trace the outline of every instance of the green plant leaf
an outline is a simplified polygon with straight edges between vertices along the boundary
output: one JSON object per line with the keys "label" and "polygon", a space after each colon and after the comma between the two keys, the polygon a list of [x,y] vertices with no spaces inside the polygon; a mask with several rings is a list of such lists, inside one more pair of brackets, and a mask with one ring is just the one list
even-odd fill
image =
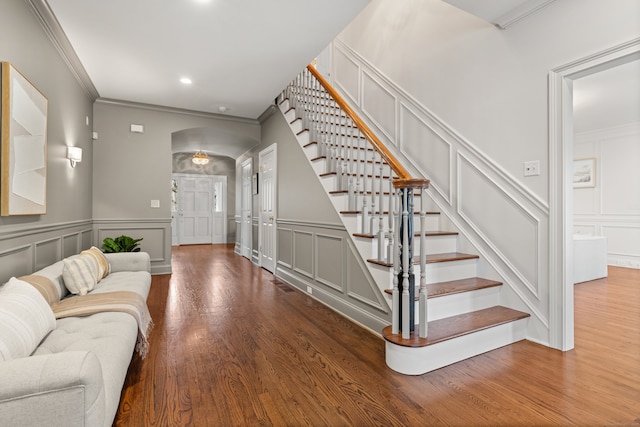
{"label": "green plant leaf", "polygon": [[143,240],[143,238],[135,239],[125,235],[122,235],[115,238],[116,239],[108,237],[103,240],[103,251],[107,253],[124,252],[139,252],[140,250],[138,243]]}

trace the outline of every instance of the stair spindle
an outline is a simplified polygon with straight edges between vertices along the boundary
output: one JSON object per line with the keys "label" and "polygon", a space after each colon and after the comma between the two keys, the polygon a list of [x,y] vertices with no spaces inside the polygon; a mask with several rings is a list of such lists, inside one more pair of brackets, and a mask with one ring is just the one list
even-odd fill
{"label": "stair spindle", "polygon": [[401,267],[403,276],[402,287],[402,298],[401,302],[402,310],[402,322],[401,326],[403,339],[409,339],[411,330],[410,319],[410,306],[414,302],[410,300],[409,261],[409,246],[406,244],[409,240],[409,214],[408,207],[409,198],[408,196],[409,190],[405,188],[406,189],[402,189],[403,204],[402,221],[402,231],[401,242],[403,242],[402,247],[402,260]]}
{"label": "stair spindle", "polygon": [[428,323],[427,300],[428,298],[426,280],[426,215],[425,202],[426,196],[423,189],[421,189],[420,206],[420,276],[419,299],[419,336],[426,339],[428,331]]}

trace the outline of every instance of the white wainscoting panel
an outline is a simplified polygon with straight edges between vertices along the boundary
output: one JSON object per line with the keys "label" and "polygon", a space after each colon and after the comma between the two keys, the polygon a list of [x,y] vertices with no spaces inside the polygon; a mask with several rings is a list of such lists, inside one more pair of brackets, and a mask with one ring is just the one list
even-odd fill
{"label": "white wainscoting panel", "polygon": [[519,204],[508,194],[492,182],[490,178],[463,156],[459,155],[458,160],[458,211],[475,230],[479,235],[488,236],[485,240],[494,246],[494,250],[510,263],[512,269],[535,296],[539,294],[539,252],[540,234],[539,219]]}
{"label": "white wainscoting panel", "polygon": [[634,138],[611,138],[602,145],[601,150],[600,181],[603,187],[599,192],[601,196],[601,215],[631,215],[640,216],[640,168],[637,164],[640,160],[640,133]]}
{"label": "white wainscoting panel", "polygon": [[360,106],[360,100],[359,96],[360,90],[360,70],[357,63],[340,51],[336,51],[333,56],[334,62],[334,75],[335,83],[350,99],[355,105]]}
{"label": "white wainscoting panel", "polygon": [[450,143],[441,137],[407,105],[401,103],[400,110],[400,133],[399,144],[401,151],[425,176],[431,180],[431,184],[446,202],[451,202],[451,180],[452,148]]}
{"label": "white wainscoting panel", "polygon": [[362,77],[362,110],[386,136],[390,141],[396,141],[396,108],[397,100],[393,93],[386,88],[380,83],[370,74],[363,70]]}

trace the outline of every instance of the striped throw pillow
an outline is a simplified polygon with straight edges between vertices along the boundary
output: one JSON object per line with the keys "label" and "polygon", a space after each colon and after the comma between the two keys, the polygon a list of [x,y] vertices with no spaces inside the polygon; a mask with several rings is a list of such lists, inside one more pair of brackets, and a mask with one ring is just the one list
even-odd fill
{"label": "striped throw pillow", "polygon": [[93,246],[89,249],[85,250],[80,253],[80,255],[85,255],[93,257],[96,262],[97,266],[97,275],[96,280],[98,282],[105,277],[110,273],[110,265],[103,253],[99,248]]}
{"label": "striped throw pillow", "polygon": [[50,306],[41,294],[31,285],[12,277],[0,290],[0,361],[15,359],[30,356],[42,340],[56,325],[56,320]]}
{"label": "striped throw pillow", "polygon": [[89,291],[93,290],[97,283],[97,265],[95,260],[92,256],[84,255],[78,255],[63,259],[64,266],[62,274],[65,287],[73,294],[86,295]]}

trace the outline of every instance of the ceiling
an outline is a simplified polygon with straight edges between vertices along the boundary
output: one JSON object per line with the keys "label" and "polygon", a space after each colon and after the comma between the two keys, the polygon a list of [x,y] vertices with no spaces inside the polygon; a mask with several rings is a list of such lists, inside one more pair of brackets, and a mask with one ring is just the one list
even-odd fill
{"label": "ceiling", "polygon": [[640,59],[636,60],[577,79],[573,84],[574,132],[579,133],[615,127],[628,124],[640,122]]}
{"label": "ceiling", "polygon": [[[338,34],[371,0],[215,0],[172,0],[159,2],[155,0],[31,0],[37,7],[52,12],[100,98],[148,104],[255,119],[263,113],[282,89],[335,38]],[[190,86],[179,82],[184,76],[192,80]]]}

